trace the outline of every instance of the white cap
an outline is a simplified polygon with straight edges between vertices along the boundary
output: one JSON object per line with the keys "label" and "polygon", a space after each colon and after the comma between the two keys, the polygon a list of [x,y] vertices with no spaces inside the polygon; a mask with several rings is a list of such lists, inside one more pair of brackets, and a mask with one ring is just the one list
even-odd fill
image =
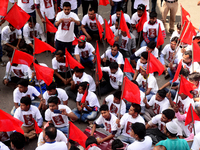
{"label": "white cap", "polygon": [[167,123],[166,122],[166,127],[169,132],[173,134],[177,134],[178,132],[178,128],[177,124],[172,121],[171,121]]}

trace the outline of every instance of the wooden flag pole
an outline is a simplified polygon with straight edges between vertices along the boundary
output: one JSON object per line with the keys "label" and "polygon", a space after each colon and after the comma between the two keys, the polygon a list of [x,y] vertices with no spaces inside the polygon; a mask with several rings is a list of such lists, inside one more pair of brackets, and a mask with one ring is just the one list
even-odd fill
{"label": "wooden flag pole", "polygon": [[[108,39],[104,40],[102,39],[103,44],[104,48],[104,59],[105,57],[107,62],[106,51],[106,40]],[[104,23],[104,29],[105,27],[104,32],[104,36],[106,36],[106,31],[105,24],[105,20]],[[106,66],[106,62],[104,62],[104,66]]]}
{"label": "wooden flag pole", "polygon": [[149,69],[150,55],[150,51],[148,51],[148,55],[147,68],[147,74],[148,72],[146,79],[146,83],[145,88],[146,86],[145,91],[145,99],[146,97],[147,86],[148,82],[147,84],[148,80],[149,73]]}
{"label": "wooden flag pole", "polygon": [[[138,42],[137,49],[139,49],[139,47],[141,36],[141,34],[142,30],[139,34]],[[136,28],[136,30],[137,30],[137,29]]]}
{"label": "wooden flag pole", "polygon": [[[122,100],[124,99],[122,99],[124,91],[124,87],[126,82],[126,78],[123,77],[123,82],[122,80],[123,84],[122,82],[121,92],[122,91],[120,103],[118,117],[119,120],[121,116],[120,111],[121,113],[121,110]],[[124,76],[124,75],[123,74],[123,76]],[[124,82],[124,80],[125,80],[125,81]]]}
{"label": "wooden flag pole", "polygon": [[194,72],[194,51],[193,53],[194,50],[194,46],[192,41],[192,72]]}
{"label": "wooden flag pole", "polygon": [[[45,22],[43,23],[44,27],[44,31],[46,36],[46,44],[47,42],[47,37],[46,24],[46,16],[44,11],[44,18]],[[48,57],[48,51],[46,51],[46,57]]]}
{"label": "wooden flag pole", "polygon": [[[68,69],[70,72],[71,78],[72,76],[72,74],[69,62],[68,57],[69,56],[64,56],[67,58],[68,68]],[[67,71],[65,71],[65,77],[67,80]],[[65,50],[67,50],[66,47]]]}
{"label": "wooden flag pole", "polygon": [[193,111],[192,106],[191,104],[190,107],[192,117],[192,121],[194,133],[194,137],[196,134],[195,127],[194,122],[195,124],[194,119],[193,113],[192,109]]}
{"label": "wooden flag pole", "polygon": [[[177,93],[175,99],[177,105],[178,99],[178,93],[180,89],[180,84],[179,82]],[[181,80],[182,76],[181,78],[180,76],[180,82]]]}
{"label": "wooden flag pole", "polygon": [[[34,30],[36,23],[34,26],[33,17],[31,15],[31,20],[33,28],[34,37],[36,38],[35,29]],[[34,55],[35,51],[35,40],[34,38],[33,44],[34,48],[33,46],[33,63],[35,59],[35,53]]]}
{"label": "wooden flag pole", "polygon": [[119,30],[121,22],[121,12],[120,10],[120,15],[118,28],[118,37],[119,35]]}

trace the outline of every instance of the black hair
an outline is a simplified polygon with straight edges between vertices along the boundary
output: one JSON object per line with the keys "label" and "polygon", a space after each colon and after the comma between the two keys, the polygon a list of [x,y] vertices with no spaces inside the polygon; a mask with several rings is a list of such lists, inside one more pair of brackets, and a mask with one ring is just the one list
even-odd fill
{"label": "black hair", "polygon": [[162,90],[158,90],[157,93],[158,93],[160,97],[165,98],[167,93],[165,89],[160,89]]}
{"label": "black hair", "polygon": [[58,104],[59,102],[59,98],[57,96],[53,96],[48,99],[48,104],[51,103]]}
{"label": "black hair", "polygon": [[144,139],[144,138],[146,134],[146,129],[144,124],[143,123],[135,122],[137,123],[133,123],[131,126],[131,127],[135,134],[137,134],[140,139]]}
{"label": "black hair", "polygon": [[49,137],[50,140],[54,140],[56,138],[57,134],[57,129],[55,127],[49,126],[44,129],[45,130],[45,134]]}
{"label": "black hair", "polygon": [[89,136],[86,141],[85,144],[86,148],[91,144],[97,144],[97,141],[95,137],[93,136]]}
{"label": "black hair", "polygon": [[73,72],[78,72],[83,73],[84,71],[84,69],[77,68],[79,67],[77,65],[73,70],[75,71]]}
{"label": "black hair", "polygon": [[177,24],[177,28],[180,29],[181,29],[181,22],[178,22]]}
{"label": "black hair", "polygon": [[20,79],[17,84],[17,85],[21,85],[25,87],[28,87],[29,81],[26,79]]}
{"label": "black hair", "polygon": [[171,137],[176,137],[177,135],[178,134],[174,134],[170,132],[167,128],[166,126],[166,132],[168,132],[169,133]]}
{"label": "black hair", "polygon": [[157,17],[157,13],[155,11],[151,11],[153,12],[150,12],[149,16],[150,18],[154,18]]}
{"label": "black hair", "polygon": [[63,4],[63,8],[66,7],[70,7],[71,9],[71,4],[68,2],[64,2]]}
{"label": "black hair", "polygon": [[123,148],[124,146],[121,140],[119,139],[115,139],[112,143],[112,147],[111,145],[112,149],[113,150],[123,150],[119,148]]}
{"label": "black hair", "polygon": [[100,111],[109,111],[108,105],[107,104],[103,104],[100,108]]}
{"label": "black hair", "polygon": [[24,135],[18,132],[13,132],[10,136],[10,140],[16,149],[23,149],[25,144],[25,139]]}
{"label": "black hair", "polygon": [[56,84],[57,83],[53,82],[48,86],[46,86],[46,88],[48,91],[54,89],[56,89]]}
{"label": "black hair", "polygon": [[111,62],[109,66],[110,69],[118,69],[118,63],[116,62]]}
{"label": "black hair", "polygon": [[186,77],[188,77],[189,73],[189,70],[185,68],[182,67],[180,71],[180,75],[182,75]]}
{"label": "black hair", "polygon": [[116,12],[118,12],[122,10],[123,11],[122,7],[118,6],[116,10]]}
{"label": "black hair", "polygon": [[90,10],[88,11],[94,11],[95,13],[95,9],[92,7],[88,9]]}
{"label": "black hair", "polygon": [[121,98],[122,91],[119,90],[117,91],[114,93],[113,92],[114,97],[115,97],[120,100]]}
{"label": "black hair", "polygon": [[179,40],[180,39],[176,36],[172,38],[171,41],[172,42],[176,42],[176,44]]}
{"label": "black hair", "polygon": [[119,23],[119,18],[117,18],[116,21],[117,22]]}
{"label": "black hair", "polygon": [[189,58],[192,59],[192,51],[190,49],[189,51],[185,51],[184,55],[185,53],[185,55],[189,55]]}
{"label": "black hair", "polygon": [[128,29],[130,29],[130,23],[126,22]]}
{"label": "black hair", "polygon": [[119,44],[117,43],[115,43],[111,46],[113,47],[117,47],[118,51],[119,49]]}
{"label": "black hair", "polygon": [[15,27],[13,25],[9,23],[8,26],[13,27]]}
{"label": "black hair", "polygon": [[165,117],[172,120],[174,118],[175,114],[174,110],[170,109],[166,109],[161,113],[165,115]]}
{"label": "black hair", "polygon": [[59,55],[60,57],[64,56],[64,52],[62,50],[58,50],[55,55]]}
{"label": "black hair", "polygon": [[23,97],[20,99],[20,103],[22,103],[26,105],[26,106],[31,105],[31,98],[29,97]]}
{"label": "black hair", "polygon": [[80,88],[80,85],[85,92],[86,89],[88,84],[88,90],[89,88],[89,83],[85,81],[83,83],[82,81],[79,85]]}
{"label": "black hair", "polygon": [[146,60],[148,60],[148,53],[149,52],[145,51],[141,53],[141,57],[142,57]]}
{"label": "black hair", "polygon": [[155,49],[156,45],[156,42],[154,41],[150,41],[147,45],[147,47],[151,49]]}
{"label": "black hair", "polygon": [[139,104],[133,103],[130,105],[135,109],[133,110],[139,114],[141,111],[141,106]]}
{"label": "black hair", "polygon": [[139,4],[137,8],[137,10],[141,10],[144,11],[145,9],[145,5],[143,4]]}
{"label": "black hair", "polygon": [[28,21],[29,22],[31,22],[32,24],[32,19],[34,24],[36,24],[36,18],[32,16],[31,15]]}
{"label": "black hair", "polygon": [[200,73],[198,72],[192,72],[192,73],[188,75],[189,80],[195,81],[199,81],[200,79]]}
{"label": "black hair", "polygon": [[81,150],[79,148],[73,145],[72,145],[69,150]]}

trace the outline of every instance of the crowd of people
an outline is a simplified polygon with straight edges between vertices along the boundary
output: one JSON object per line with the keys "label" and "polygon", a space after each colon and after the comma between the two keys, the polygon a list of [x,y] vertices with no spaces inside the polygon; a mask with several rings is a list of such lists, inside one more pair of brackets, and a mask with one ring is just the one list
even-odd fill
{"label": "crowd of people", "polygon": [[[72,68],[66,66],[66,60],[65,51],[67,50],[76,60],[93,74],[97,67],[97,57],[95,48],[91,43],[92,40],[96,39],[105,44],[105,40],[101,36],[105,37],[105,32],[99,32],[98,24],[104,29],[104,19],[98,12],[98,0],[18,0],[17,5],[31,16],[22,29],[18,30],[10,23],[1,30],[0,62],[2,66],[5,65],[2,61],[2,49],[9,59],[6,65],[6,71],[3,79],[3,83],[6,87],[14,84],[15,88],[13,92],[13,102],[14,107],[11,111],[11,115],[23,122],[21,127],[25,135],[15,131],[7,132],[0,132],[0,149],[7,150],[9,145],[13,150],[20,150],[24,148],[24,144],[30,142],[33,138],[38,138],[38,141],[36,150],[53,149],[65,150],[68,149],[78,149],[73,142],[68,141],[69,129],[69,121],[88,123],[91,129],[90,134],[85,144],[86,150],[99,149],[98,145],[107,141],[112,140],[111,149],[143,150],[144,149],[148,150],[153,149],[186,150],[190,149],[188,142],[193,141],[191,149],[196,150],[200,148],[200,139],[199,120],[185,125],[186,115],[191,106],[195,111],[198,117],[200,117],[200,98],[199,94],[200,66],[199,62],[193,62],[193,47],[187,43],[181,42],[180,38],[183,25],[180,23],[175,24],[176,13],[178,9],[178,0],[165,0],[162,4],[162,20],[157,19],[156,6],[157,0],[151,0],[152,4],[152,9],[149,8],[149,0],[131,0],[131,14],[127,14],[127,6],[128,0],[110,0],[111,9],[110,13],[111,17],[108,23],[114,35],[114,44],[108,46],[106,50],[101,52],[101,62],[102,78],[99,82],[99,74],[95,73],[95,77],[85,72],[85,70],[79,66]],[[15,49],[34,55],[34,36],[47,43],[56,49],[53,55],[55,56],[52,60],[52,68],[54,71],[54,77],[51,84],[48,85],[42,80],[37,79],[33,64],[29,66],[22,64],[18,64],[12,63],[13,53]],[[123,78],[125,76],[140,89],[140,104],[127,102],[126,99],[121,99],[123,92]],[[156,78],[157,73],[147,73],[150,54],[160,61],[164,68],[163,73],[165,79],[171,79],[159,88]],[[36,11],[44,26],[47,18],[57,29],[56,33],[47,32],[47,34],[42,30],[42,25],[36,22]],[[189,92],[191,94],[179,93],[180,83],[183,79],[187,80],[195,86],[194,90]],[[157,40],[160,28],[163,39],[166,39],[166,32],[171,32],[170,42],[164,46],[157,46]],[[123,71],[126,57],[136,73],[126,72]],[[144,14],[147,14],[146,22],[144,23],[142,32],[138,32],[137,25]],[[104,128],[106,138],[95,138],[95,132],[97,128]],[[128,32],[120,30],[122,12],[126,23],[123,25],[128,27]],[[77,14],[79,5],[82,5],[83,17],[81,21]],[[166,17],[169,10],[170,16],[169,30],[166,31]],[[69,100],[73,100],[76,104],[76,108],[71,108],[67,105]],[[197,32],[193,38],[200,46],[200,36]],[[178,66],[182,62],[178,79],[174,81]],[[35,130],[36,124],[44,130],[38,135]],[[102,103],[99,101],[98,95],[106,96]],[[35,58],[34,63],[48,67],[43,63],[39,63]],[[74,46],[73,42],[77,38],[78,44]],[[6,21],[2,17],[1,25]],[[81,101],[85,95],[85,102]],[[9,1],[14,4],[14,0]]]}

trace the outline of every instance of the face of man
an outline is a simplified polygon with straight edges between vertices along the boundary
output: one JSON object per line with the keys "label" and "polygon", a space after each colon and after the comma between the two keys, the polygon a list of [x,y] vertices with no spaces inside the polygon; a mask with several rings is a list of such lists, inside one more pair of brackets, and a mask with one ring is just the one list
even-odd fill
{"label": "face of man", "polygon": [[117,104],[120,104],[120,99],[116,98],[115,96],[113,102]]}
{"label": "face of man", "polygon": [[130,136],[136,139],[136,135],[132,129],[131,128]]}
{"label": "face of man", "polygon": [[146,64],[147,62],[148,61],[141,56],[140,61],[142,64]]}
{"label": "face of man", "polygon": [[179,35],[181,31],[181,27],[180,30],[178,27],[177,30],[177,31]]}
{"label": "face of man", "polygon": [[95,12],[93,11],[88,11],[88,15],[91,20],[94,20],[95,18]]}
{"label": "face of man", "polygon": [[28,22],[28,25],[31,29],[36,25],[34,23],[34,26],[33,26],[32,22]]}
{"label": "face of man", "polygon": [[142,69],[140,69],[140,72],[142,76],[146,77],[146,71]]}
{"label": "face of man", "polygon": [[80,78],[82,74],[83,73],[78,72],[74,72],[75,76],[78,78]]}
{"label": "face of man", "polygon": [[19,90],[21,93],[25,93],[27,90],[29,88],[21,85],[18,85]]}
{"label": "face of man", "polygon": [[53,113],[55,109],[56,111],[58,108],[58,104],[53,103],[49,103],[49,108]]}
{"label": "face of man", "polygon": [[62,62],[64,58],[64,56],[62,57],[58,55],[56,55],[56,59],[58,62]]}
{"label": "face of man", "polygon": [[125,31],[121,31],[122,36],[125,37],[127,36],[127,33]]}
{"label": "face of man", "polygon": [[82,87],[80,85],[78,89],[79,94],[84,94],[84,91]]}
{"label": "face of man", "polygon": [[29,104],[28,106],[23,103],[20,103],[20,107],[22,111],[28,111],[29,109]]}
{"label": "face of man", "polygon": [[166,123],[170,120],[163,114],[162,114],[161,121],[165,123]]}
{"label": "face of man", "polygon": [[120,11],[117,11],[116,14],[117,18],[120,18]]}
{"label": "face of man", "polygon": [[118,69],[110,69],[111,73],[114,74],[116,73]]}
{"label": "face of man", "polygon": [[161,101],[165,98],[162,98],[157,92],[156,97],[157,102],[158,101]]}
{"label": "face of man", "polygon": [[153,17],[155,18],[150,18],[150,20],[149,20],[151,24],[154,24],[156,22],[157,18],[158,17]]}
{"label": "face of man", "polygon": [[66,15],[70,15],[69,14],[71,11],[71,7],[63,7],[63,10]]}
{"label": "face of man", "polygon": [[129,115],[130,115],[134,118],[135,118],[139,115],[138,114],[136,111],[135,113],[135,109],[132,105],[129,110]]}
{"label": "face of man", "polygon": [[109,119],[110,118],[110,114],[109,111],[101,111],[102,118],[103,116],[105,119]]}
{"label": "face of man", "polygon": [[183,62],[187,64],[191,63],[192,59],[190,57],[189,59],[189,55],[185,55],[184,53],[183,58]]}
{"label": "face of man", "polygon": [[17,28],[14,27],[12,26],[9,26],[10,30],[13,31]]}
{"label": "face of man", "polygon": [[115,22],[115,28],[118,29],[118,27],[119,23],[117,22]]}
{"label": "face of man", "polygon": [[138,15],[140,18],[143,14],[145,12],[141,10],[137,10]]}
{"label": "face of man", "polygon": [[56,89],[50,89],[52,90],[47,90],[48,95],[55,95],[56,93]]}
{"label": "face of man", "polygon": [[172,50],[175,50],[176,44],[175,40],[174,42],[173,40],[170,44]]}
{"label": "face of man", "polygon": [[81,49],[85,48],[85,42],[82,42],[78,41],[78,47]]}
{"label": "face of man", "polygon": [[148,47],[146,47],[146,50],[147,52],[150,51],[150,53],[155,49],[152,49]]}
{"label": "face of man", "polygon": [[116,55],[118,52],[117,46],[113,47],[115,46],[112,46],[111,51],[112,55],[115,56],[116,56]]}

